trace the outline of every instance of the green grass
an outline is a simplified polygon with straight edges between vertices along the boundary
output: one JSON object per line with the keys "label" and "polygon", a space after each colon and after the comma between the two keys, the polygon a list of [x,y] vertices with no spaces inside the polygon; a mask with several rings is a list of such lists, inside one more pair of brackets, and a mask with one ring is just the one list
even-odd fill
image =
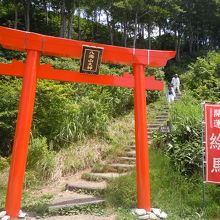
{"label": "green grass", "polygon": [[[150,165],[151,187],[151,207],[159,208],[168,213],[168,220],[181,220],[210,219],[220,219],[220,188],[216,185],[206,184],[206,189],[207,201],[205,205],[202,200],[202,182],[200,177],[196,177],[189,179],[181,175],[173,169],[168,158],[161,153],[151,150],[150,153]],[[116,208],[121,207],[120,216],[124,216],[129,215],[129,209],[137,207],[136,194],[136,181],[135,172],[132,172],[130,175],[121,177],[111,182],[106,191],[105,197],[106,197],[108,205]]]}
{"label": "green grass", "polygon": [[5,202],[6,188],[4,187],[5,188],[1,187],[0,188],[0,211],[3,210]]}

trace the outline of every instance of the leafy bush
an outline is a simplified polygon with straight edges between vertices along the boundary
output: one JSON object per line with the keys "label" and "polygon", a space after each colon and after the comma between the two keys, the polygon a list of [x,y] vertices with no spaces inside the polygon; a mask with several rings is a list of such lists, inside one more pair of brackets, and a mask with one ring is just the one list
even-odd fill
{"label": "leafy bush", "polygon": [[219,89],[220,87],[220,69],[219,71],[220,63],[220,53],[210,52],[207,56],[203,58],[201,57],[197,58],[196,62],[192,64],[189,66],[189,70],[186,74],[181,76],[183,83],[184,84],[186,89],[192,91],[193,96],[198,99],[200,100],[213,101],[219,101],[220,97]]}
{"label": "leafy bush", "polygon": [[[133,107],[133,90],[129,88],[84,84],[64,82],[60,82],[45,80],[38,80],[37,91],[35,102],[35,106],[33,118],[32,133],[33,137],[46,137],[48,144],[53,142],[53,149],[56,150],[69,145],[73,142],[84,139],[86,136],[105,135],[107,126],[112,117],[122,115],[127,111]],[[20,92],[21,88],[21,80],[16,78],[7,77],[2,80],[0,87],[0,131],[1,146],[0,155],[6,156],[10,155],[12,142],[13,138]],[[77,71],[79,70],[79,61],[68,58],[60,58],[43,56],[40,63],[53,63],[53,68]],[[101,69],[101,74],[116,75],[120,75],[124,72],[129,72],[131,68],[117,65],[110,65],[102,64]],[[159,79],[163,79],[163,71],[150,68],[147,74],[154,75]],[[148,104],[158,98],[160,92],[152,91],[148,91]]]}
{"label": "leafy bush", "polygon": [[0,151],[0,155],[4,156],[8,156],[11,152],[11,146],[13,138],[15,128],[17,113],[19,99],[19,95],[21,87],[21,81],[19,80],[10,80],[9,82],[9,77],[5,77],[5,78],[1,80],[0,87],[0,136],[1,144]]}
{"label": "leafy bush", "polygon": [[155,139],[153,145],[157,148],[162,148],[170,158],[175,167],[185,174],[192,174],[196,172],[200,169],[202,164],[201,160],[202,156],[201,135],[202,130],[201,115],[201,108],[198,102],[193,98],[189,95],[184,95],[181,102],[175,103],[170,110],[170,114],[169,118],[172,124],[172,130],[171,134],[166,135],[164,134],[162,135],[158,132],[154,134]]}

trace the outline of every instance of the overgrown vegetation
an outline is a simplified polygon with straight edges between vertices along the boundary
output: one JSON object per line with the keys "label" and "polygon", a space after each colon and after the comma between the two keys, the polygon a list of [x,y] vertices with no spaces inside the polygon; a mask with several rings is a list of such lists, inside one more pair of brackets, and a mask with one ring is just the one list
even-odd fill
{"label": "overgrown vegetation", "polygon": [[[121,125],[126,129],[121,118],[121,124],[116,126],[111,132],[107,129],[110,121],[112,123],[115,117],[119,117],[132,109],[133,103],[133,90],[124,88],[59,82],[42,80],[38,80],[37,92],[36,96],[30,145],[25,178],[25,189],[32,188],[49,181],[54,181],[67,174],[88,167],[106,157],[113,158],[122,151],[120,142],[124,139],[124,146],[131,144],[123,136]],[[0,169],[1,174],[0,181],[2,182],[0,191],[2,205],[3,204],[11,156],[10,157],[14,133],[21,86],[21,79],[8,77],[1,77],[0,92],[0,135],[1,139],[0,148]],[[41,63],[52,63],[54,68],[79,71],[79,62],[71,59],[61,58],[42,57]],[[102,65],[101,70],[101,74],[116,75],[121,75],[122,72],[131,72],[130,67],[122,67],[114,65]],[[11,58],[16,57],[23,61],[24,57],[22,53],[12,52],[9,51],[4,54]],[[160,92],[154,92],[150,91],[148,97],[148,103],[153,102],[160,96]],[[159,79],[163,79],[164,74],[162,70],[157,71],[150,69],[149,73],[156,76]],[[121,136],[115,139],[116,130]],[[8,63],[9,61],[4,58],[1,62]],[[149,107],[154,106],[150,104]]]}
{"label": "overgrown vegetation", "polygon": [[189,70],[184,74],[181,75],[181,79],[184,86],[184,94],[181,102],[175,103],[170,110],[170,114],[169,119],[172,124],[172,132],[168,135],[164,135],[159,133],[155,133],[153,146],[156,148],[162,149],[170,158],[175,168],[184,174],[190,176],[201,171],[202,161],[202,124],[203,116],[201,102],[206,101],[212,102],[219,101],[220,95],[219,91],[220,85],[220,74],[219,69],[220,57],[219,53],[210,52],[206,56],[198,58],[195,63],[193,63],[189,66]]}
{"label": "overgrown vegetation", "polygon": [[[158,207],[168,213],[168,220],[186,219],[190,220],[199,219],[218,219],[220,215],[220,203],[218,195],[220,192],[220,188],[211,184],[206,186],[206,193],[207,199],[206,204],[203,203],[202,196],[202,183],[201,179],[194,178],[188,179],[183,176],[179,171],[174,171],[173,167],[169,158],[161,151],[150,150],[150,166],[151,188],[151,207]],[[106,192],[107,204],[111,205],[116,211],[120,208],[129,215],[130,209],[137,207],[136,194],[136,181],[135,172],[132,172],[130,175],[121,177],[113,181],[109,186]],[[119,211],[120,215],[126,216]],[[133,217],[129,216],[132,219],[136,219]]]}
{"label": "overgrown vegetation", "polygon": [[192,92],[192,96],[199,100],[206,101],[211,101],[218,102],[220,98],[220,94],[219,90],[220,86],[220,53],[213,52],[209,52],[206,57],[198,57],[196,61],[189,66],[189,70],[185,74],[181,76],[184,86],[186,90],[190,90]]}
{"label": "overgrown vegetation", "polygon": [[172,123],[172,132],[169,134],[162,134],[159,132],[155,132],[154,136],[153,147],[157,149],[162,149],[170,158],[175,168],[184,174],[191,175],[196,172],[200,171],[202,165],[201,161],[202,157],[202,145],[201,141],[202,133],[202,115],[200,103],[189,95],[184,95],[181,101],[174,104],[170,110],[169,115],[169,119]]}

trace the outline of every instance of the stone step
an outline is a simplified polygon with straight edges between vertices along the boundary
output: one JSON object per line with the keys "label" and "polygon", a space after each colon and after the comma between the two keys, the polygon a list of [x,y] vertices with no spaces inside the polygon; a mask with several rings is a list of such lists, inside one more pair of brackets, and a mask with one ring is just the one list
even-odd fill
{"label": "stone step", "polygon": [[147,131],[148,129],[148,133],[151,132],[153,132],[157,130],[159,128],[157,127],[148,127]]}
{"label": "stone step", "polygon": [[153,123],[155,124],[150,124],[149,123],[148,128],[158,128],[162,125],[158,123]]}
{"label": "stone step", "polygon": [[167,120],[167,118],[163,119],[157,118],[153,121],[156,123],[165,122],[163,121]]}
{"label": "stone step", "polygon": [[73,207],[78,206],[82,206],[94,204],[102,203],[106,200],[99,198],[81,198],[77,199],[67,200],[60,202],[56,203],[49,206],[49,209],[57,209]]}
{"label": "stone step", "polygon": [[120,160],[124,161],[135,162],[136,160],[136,158],[134,157],[119,157]]}
{"label": "stone step", "polygon": [[156,116],[156,119],[160,119],[167,120],[169,118],[165,116]]}
{"label": "stone step", "polygon": [[100,178],[104,180],[107,180],[116,178],[127,174],[128,173],[91,173],[89,174],[95,177]]}
{"label": "stone step", "polygon": [[[131,145],[133,146],[129,146],[126,148],[126,152],[135,150],[136,149],[135,145]],[[120,158],[125,156],[123,154],[118,156],[120,157]]]}
{"label": "stone step", "polygon": [[105,189],[107,185],[105,181],[99,182],[92,181],[88,181],[81,179],[80,182],[72,184],[66,184],[65,189],[71,191],[83,190],[91,192],[92,191],[99,191]]}
{"label": "stone step", "polygon": [[133,144],[131,147],[130,145],[130,149],[135,150],[136,148],[135,144],[134,146]]}
{"label": "stone step", "polygon": [[126,153],[128,157],[136,157],[136,151],[134,150],[132,151],[130,151]]}
{"label": "stone step", "polygon": [[159,113],[159,116],[165,116],[169,115],[169,112],[168,111],[164,111],[164,112]]}
{"label": "stone step", "polygon": [[108,166],[119,168],[126,169],[130,169],[136,166],[128,164],[114,163],[116,164],[111,164]]}
{"label": "stone step", "polygon": [[164,111],[168,111],[169,110],[169,106],[164,106],[162,110]]}

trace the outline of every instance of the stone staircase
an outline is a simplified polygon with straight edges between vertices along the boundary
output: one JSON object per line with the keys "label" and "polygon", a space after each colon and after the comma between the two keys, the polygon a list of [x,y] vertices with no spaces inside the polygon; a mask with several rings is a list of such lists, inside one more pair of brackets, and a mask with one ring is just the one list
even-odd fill
{"label": "stone staircase", "polygon": [[[50,208],[57,208],[72,207],[76,206],[100,203],[104,202],[104,199],[98,197],[100,191],[104,190],[107,185],[107,182],[112,179],[125,175],[130,171],[135,168],[136,159],[135,140],[127,149],[127,151],[122,155],[115,159],[114,163],[108,164],[104,164],[102,169],[101,165],[96,170],[92,170],[88,173],[84,173],[79,180],[73,183],[67,183],[65,187],[65,192],[69,196],[58,196],[56,196],[51,202]],[[153,123],[148,124],[148,140],[150,145],[152,139],[152,135],[154,131],[159,129],[160,126],[166,124],[168,117],[169,112],[169,108],[168,105],[165,105],[159,114],[155,119]],[[73,200],[74,196],[80,193],[81,198]],[[176,100],[178,100],[182,97],[177,95]],[[73,199],[66,199],[69,197]]]}

